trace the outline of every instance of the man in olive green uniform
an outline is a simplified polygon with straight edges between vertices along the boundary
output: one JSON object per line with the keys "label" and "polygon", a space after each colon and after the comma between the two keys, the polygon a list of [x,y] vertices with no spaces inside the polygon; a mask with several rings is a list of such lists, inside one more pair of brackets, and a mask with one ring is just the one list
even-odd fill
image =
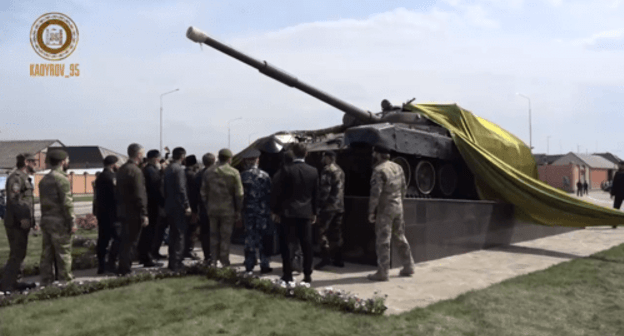
{"label": "man in olive green uniform", "polygon": [[375,223],[376,243],[376,250],[378,262],[378,269],[377,273],[369,275],[368,279],[374,281],[389,281],[388,274],[390,263],[390,244],[392,239],[398,248],[399,256],[404,267],[400,272],[400,276],[410,276],[414,273],[413,266],[413,260],[409,244],[404,234],[405,228],[402,200],[406,192],[406,183],[403,169],[396,163],[389,161],[390,150],[383,147],[375,147],[373,151],[374,165],[371,181],[371,187],[369,203],[369,222]]}
{"label": "man in olive green uniform", "polygon": [[35,226],[35,219],[33,216],[34,201],[33,196],[33,187],[28,178],[28,174],[34,174],[35,158],[29,154],[21,154],[17,156],[17,168],[8,178],[6,182],[7,202],[6,215],[4,219],[4,223],[9,243],[10,251],[9,258],[4,268],[2,279],[0,283],[0,291],[7,291],[20,290],[32,287],[32,284],[18,283],[17,279],[20,267],[26,255],[28,236],[30,229]]}
{"label": "man in olive green uniform", "polygon": [[239,172],[230,165],[232,153],[229,149],[221,149],[218,154],[219,162],[208,169],[204,174],[201,190],[201,197],[206,206],[210,224],[212,265],[216,265],[218,259],[224,267],[230,266],[229,255],[230,239],[235,221],[239,220],[241,216],[243,197],[243,188]]}
{"label": "man in olive green uniform", "polygon": [[147,208],[147,196],[143,172],[139,166],[143,160],[144,154],[144,148],[138,144],[134,143],[128,146],[128,159],[126,163],[120,167],[116,175],[117,185],[118,217],[122,225],[121,236],[121,250],[119,256],[119,264],[117,272],[118,275],[127,275],[131,273],[131,266],[133,258],[133,253],[136,249],[140,235],[141,229],[149,224]]}
{"label": "man in olive green uniform", "polygon": [[71,250],[72,234],[76,232],[77,228],[75,221],[74,205],[66,172],[69,164],[69,158],[66,152],[61,150],[53,150],[48,153],[47,158],[51,167],[49,173],[39,182],[39,188],[41,211],[41,227],[43,235],[42,253],[40,265],[40,273],[43,285],[50,284],[55,278],[53,272],[55,260],[57,265],[57,270],[61,278],[66,281],[72,280],[71,265],[72,261]]}

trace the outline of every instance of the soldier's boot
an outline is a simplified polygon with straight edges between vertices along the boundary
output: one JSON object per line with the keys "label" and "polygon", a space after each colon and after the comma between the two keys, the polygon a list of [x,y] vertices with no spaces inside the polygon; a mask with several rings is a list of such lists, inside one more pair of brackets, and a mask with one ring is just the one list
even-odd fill
{"label": "soldier's boot", "polygon": [[388,271],[386,270],[379,269],[376,273],[368,275],[367,278],[368,280],[375,281],[389,281]]}
{"label": "soldier's boot", "polygon": [[410,277],[411,276],[414,274],[414,270],[413,265],[410,264],[409,266],[404,266],[402,270],[399,273],[400,276]]}
{"label": "soldier's boot", "polygon": [[322,251],[322,260],[314,266],[315,271],[316,270],[320,270],[324,267],[331,264],[330,255],[329,251],[328,250],[324,248]]}
{"label": "soldier's boot", "polygon": [[345,266],[342,255],[342,249],[339,247],[337,247],[335,252],[334,257],[333,265],[337,267],[341,267],[341,268]]}

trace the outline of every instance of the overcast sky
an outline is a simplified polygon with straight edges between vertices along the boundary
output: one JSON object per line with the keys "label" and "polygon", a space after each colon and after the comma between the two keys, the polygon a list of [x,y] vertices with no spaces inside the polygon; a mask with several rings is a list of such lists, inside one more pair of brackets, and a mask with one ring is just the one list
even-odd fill
{"label": "overcast sky", "polygon": [[[270,1],[85,1],[6,1],[0,3],[0,140],[27,139],[58,139],[68,146],[97,145],[123,153],[130,142],[138,142],[150,149],[159,147],[159,95],[174,89],[181,90],[164,97],[164,144],[170,147],[184,146],[191,155],[215,152],[227,145],[227,120],[243,118],[231,123],[232,151],[239,151],[256,138],[282,130],[315,129],[340,124],[343,113],[305,94],[269,79],[255,70],[208,47],[201,47],[186,38],[186,30],[191,25],[230,45],[281,68],[303,80],[366,110],[379,111],[382,98],[398,104],[415,97],[417,102],[453,102],[499,125],[529,144],[528,100],[516,95],[516,91],[531,97],[534,153],[545,153],[550,135],[550,154],[573,151],[609,151],[624,157],[624,113],[624,2],[615,0],[574,1],[558,0],[484,0],[402,1],[398,0]],[[79,78],[32,78],[29,69],[30,63],[49,63],[34,53],[28,38],[32,24],[41,14],[58,11],[71,17],[80,30],[77,50],[60,64],[78,63],[81,73]]]}

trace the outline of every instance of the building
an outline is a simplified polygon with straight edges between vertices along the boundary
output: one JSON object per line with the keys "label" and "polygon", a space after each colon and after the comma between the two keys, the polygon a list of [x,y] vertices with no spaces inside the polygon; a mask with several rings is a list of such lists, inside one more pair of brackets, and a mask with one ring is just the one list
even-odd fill
{"label": "building", "polygon": [[589,189],[600,189],[602,182],[612,179],[617,169],[617,165],[602,156],[576,153],[571,152],[567,154],[558,157],[536,154],[536,160],[538,163],[538,168],[539,178],[551,186],[570,192],[576,191],[576,184],[579,180],[582,183],[587,181]]}

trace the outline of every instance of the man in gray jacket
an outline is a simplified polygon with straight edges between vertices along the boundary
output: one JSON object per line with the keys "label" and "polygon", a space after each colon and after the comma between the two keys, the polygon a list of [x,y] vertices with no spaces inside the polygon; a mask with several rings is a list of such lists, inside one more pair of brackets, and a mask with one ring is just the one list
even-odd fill
{"label": "man in gray jacket", "polygon": [[187,184],[185,171],[181,163],[186,158],[186,151],[183,147],[178,147],[173,150],[172,157],[173,161],[168,166],[165,171],[164,180],[165,206],[165,210],[170,227],[169,246],[169,264],[168,268],[173,271],[179,271],[182,266],[183,254],[185,247],[185,235],[188,225],[188,217],[192,214],[187,192]]}

